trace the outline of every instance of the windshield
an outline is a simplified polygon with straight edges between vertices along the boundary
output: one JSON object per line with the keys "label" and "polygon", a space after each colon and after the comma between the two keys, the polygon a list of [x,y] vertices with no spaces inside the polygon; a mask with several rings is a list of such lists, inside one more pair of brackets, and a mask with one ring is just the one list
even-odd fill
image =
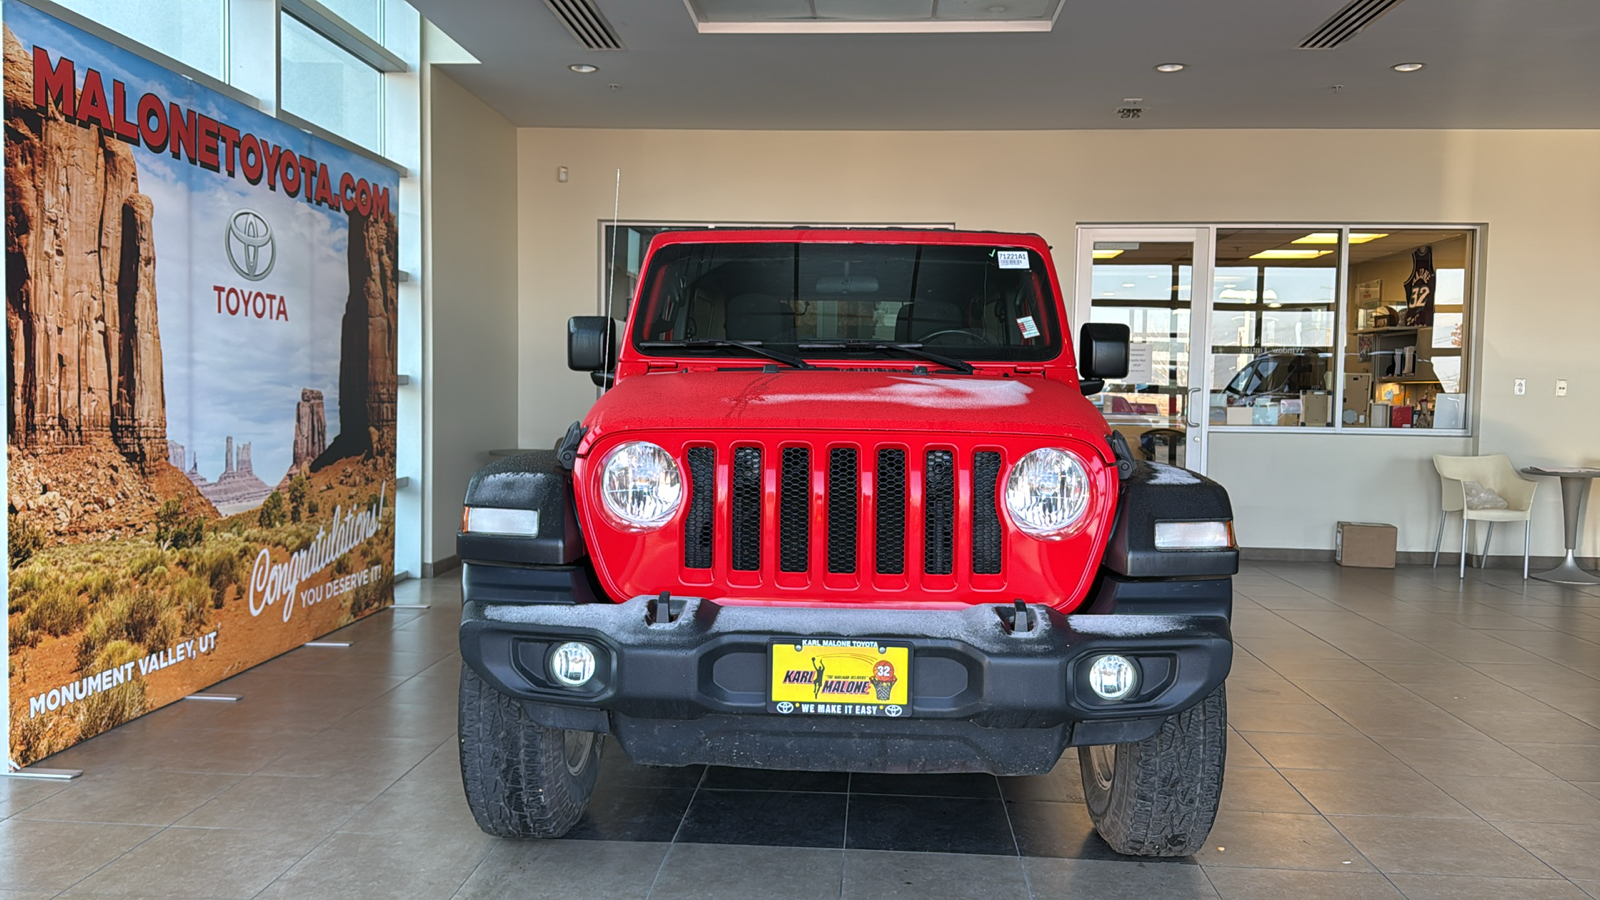
{"label": "windshield", "polygon": [[[745,341],[809,358],[909,358],[882,344],[915,343],[949,358],[983,361],[1038,361],[1054,358],[1060,351],[1060,331],[1044,259],[1030,250],[985,246],[798,243],[668,244],[653,255],[631,338],[646,355],[679,355],[730,348],[710,346],[716,341]],[[685,346],[663,346],[661,342],[702,342]]]}

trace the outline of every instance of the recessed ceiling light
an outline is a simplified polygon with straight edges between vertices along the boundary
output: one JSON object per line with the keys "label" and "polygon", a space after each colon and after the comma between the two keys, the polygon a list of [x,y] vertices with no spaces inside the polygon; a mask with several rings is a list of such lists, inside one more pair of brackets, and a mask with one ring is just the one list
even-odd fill
{"label": "recessed ceiling light", "polygon": [[1156,71],[1164,73],[1173,73],[1181,71],[1187,67],[1186,64],[1176,63],[1165,63],[1154,66]]}
{"label": "recessed ceiling light", "polygon": [[[1299,244],[1338,244],[1338,234],[1334,232],[1315,232],[1296,239],[1290,243]],[[1350,232],[1349,239],[1351,244],[1360,244],[1388,236],[1388,233],[1372,233]]]}
{"label": "recessed ceiling light", "polygon": [[1280,260],[1303,259],[1314,259],[1333,252],[1328,250],[1269,249],[1253,254],[1248,258],[1255,259],[1275,259]]}
{"label": "recessed ceiling light", "polygon": [[1394,65],[1391,68],[1395,71],[1405,73],[1419,71],[1425,67],[1425,63],[1415,62],[1407,62]]}
{"label": "recessed ceiling light", "polygon": [[573,64],[568,66],[569,70],[575,73],[584,74],[590,74],[598,72],[598,67],[590,64]]}

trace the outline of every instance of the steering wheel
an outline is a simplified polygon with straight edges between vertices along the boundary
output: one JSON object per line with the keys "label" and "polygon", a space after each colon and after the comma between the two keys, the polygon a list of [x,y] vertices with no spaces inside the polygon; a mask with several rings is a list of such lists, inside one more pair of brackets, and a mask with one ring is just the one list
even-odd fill
{"label": "steering wheel", "polygon": [[988,345],[992,343],[983,333],[968,329],[944,329],[922,336],[919,341],[925,344],[933,342],[935,338],[946,336],[958,336],[965,339],[965,343],[973,345]]}

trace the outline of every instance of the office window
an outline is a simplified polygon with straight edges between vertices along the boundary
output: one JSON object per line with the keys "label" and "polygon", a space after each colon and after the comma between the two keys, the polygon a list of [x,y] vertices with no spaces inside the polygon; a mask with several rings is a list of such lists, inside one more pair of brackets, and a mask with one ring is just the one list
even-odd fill
{"label": "office window", "polygon": [[382,73],[320,35],[290,15],[281,16],[281,54],[282,106],[284,110],[368,148],[381,149]]}
{"label": "office window", "polygon": [[224,79],[225,11],[227,0],[58,0],[61,6],[193,68],[219,79]]}
{"label": "office window", "polygon": [[1337,231],[1327,243],[1307,243],[1307,238],[1319,233],[1301,229],[1218,229],[1212,291],[1210,424],[1217,425],[1254,425],[1276,427],[1320,426],[1329,424],[1322,411],[1333,388],[1335,374],[1336,304],[1338,270]]}
{"label": "office window", "polygon": [[384,43],[382,4],[382,0],[319,0],[321,5],[353,27],[379,43]]}
{"label": "office window", "polygon": [[1345,426],[1457,429],[1465,427],[1469,334],[1473,231],[1460,229],[1374,229],[1351,234],[1349,287],[1345,312],[1346,340],[1342,412]]}

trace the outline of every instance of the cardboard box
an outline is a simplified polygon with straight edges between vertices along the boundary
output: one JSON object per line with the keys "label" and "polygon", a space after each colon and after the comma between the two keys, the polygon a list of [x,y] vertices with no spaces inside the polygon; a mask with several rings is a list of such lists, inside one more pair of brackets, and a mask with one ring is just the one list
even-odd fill
{"label": "cardboard box", "polygon": [[1349,567],[1386,568],[1395,568],[1397,538],[1397,528],[1393,525],[1377,523],[1338,522],[1336,531],[1335,560],[1338,565]]}
{"label": "cardboard box", "polygon": [[1388,403],[1372,403],[1369,409],[1368,426],[1374,428],[1390,428],[1392,405]]}
{"label": "cardboard box", "polygon": [[1342,395],[1341,418],[1345,426],[1364,426],[1368,424],[1369,407],[1372,399],[1373,376],[1369,373],[1347,373],[1344,379],[1344,390]]}
{"label": "cardboard box", "polygon": [[1324,427],[1331,424],[1330,411],[1331,396],[1323,393],[1301,392],[1300,399],[1302,407],[1301,424],[1308,427]]}

